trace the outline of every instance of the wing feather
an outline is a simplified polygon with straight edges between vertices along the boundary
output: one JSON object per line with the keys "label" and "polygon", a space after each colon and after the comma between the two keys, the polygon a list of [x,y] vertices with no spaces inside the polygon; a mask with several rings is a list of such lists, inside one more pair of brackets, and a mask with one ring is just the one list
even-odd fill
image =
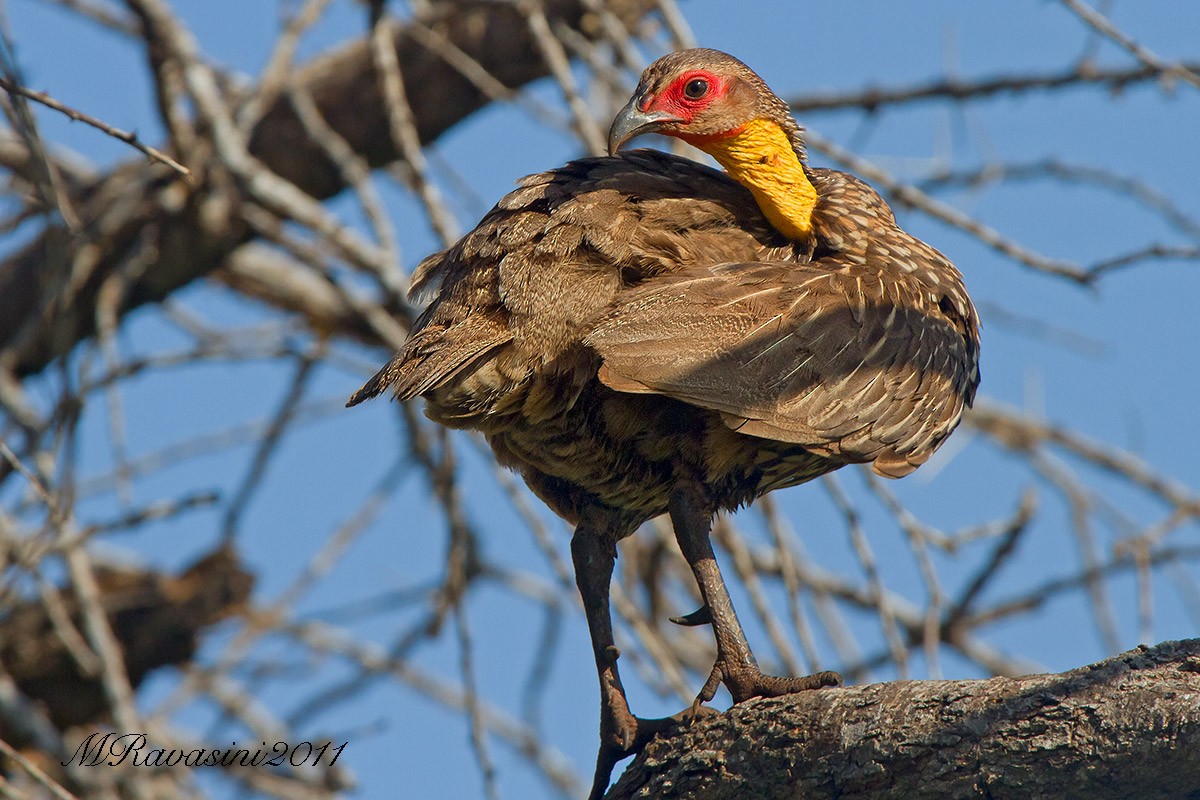
{"label": "wing feather", "polygon": [[975,356],[971,342],[940,309],[937,298],[926,291],[881,281],[864,264],[827,258],[810,264],[744,263],[703,266],[653,278],[619,297],[615,306],[593,329],[587,339],[605,361],[600,380],[618,391],[655,392],[720,412],[728,426],[745,434],[797,443],[817,452],[857,461],[873,461],[879,473],[896,477],[917,468],[954,426],[968,398]]}

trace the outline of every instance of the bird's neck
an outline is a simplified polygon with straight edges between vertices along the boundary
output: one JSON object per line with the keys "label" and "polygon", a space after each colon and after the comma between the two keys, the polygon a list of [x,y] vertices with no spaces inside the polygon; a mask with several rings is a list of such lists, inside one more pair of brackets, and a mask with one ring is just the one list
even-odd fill
{"label": "bird's neck", "polygon": [[809,179],[788,135],[776,122],[766,119],[756,119],[729,133],[717,136],[682,137],[717,160],[731,176],[750,190],[763,213],[775,228],[791,239],[801,241],[809,237],[812,229],[812,215],[818,199],[816,190]]}

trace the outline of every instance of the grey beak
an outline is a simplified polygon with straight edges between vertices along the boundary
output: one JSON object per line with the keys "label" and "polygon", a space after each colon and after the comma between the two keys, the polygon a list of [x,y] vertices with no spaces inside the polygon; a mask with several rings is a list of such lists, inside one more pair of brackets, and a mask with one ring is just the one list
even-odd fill
{"label": "grey beak", "polygon": [[614,155],[624,143],[640,134],[653,131],[665,124],[684,121],[666,111],[642,111],[638,107],[641,96],[635,94],[616,116],[609,131],[608,142],[609,155]]}

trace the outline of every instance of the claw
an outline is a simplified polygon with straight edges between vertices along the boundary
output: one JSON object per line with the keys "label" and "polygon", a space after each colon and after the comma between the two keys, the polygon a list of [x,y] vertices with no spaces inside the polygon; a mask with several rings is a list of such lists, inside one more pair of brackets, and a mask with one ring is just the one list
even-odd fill
{"label": "claw", "polygon": [[686,615],[673,617],[669,618],[672,623],[684,626],[700,626],[712,623],[712,616],[710,607],[706,604],[692,613]]}
{"label": "claw", "polygon": [[712,700],[723,679],[723,673],[719,660],[712,669],[708,678],[693,702],[692,709],[693,715],[697,714],[702,706],[702,704]]}
{"label": "claw", "polygon": [[691,709],[686,709],[670,717],[647,719],[629,716],[624,719],[612,718],[611,723],[614,727],[607,730],[605,725],[601,725],[601,744],[597,759],[592,786],[588,800],[601,800],[608,788],[613,769],[618,762],[639,752],[659,733],[684,722],[689,722],[694,716]]}

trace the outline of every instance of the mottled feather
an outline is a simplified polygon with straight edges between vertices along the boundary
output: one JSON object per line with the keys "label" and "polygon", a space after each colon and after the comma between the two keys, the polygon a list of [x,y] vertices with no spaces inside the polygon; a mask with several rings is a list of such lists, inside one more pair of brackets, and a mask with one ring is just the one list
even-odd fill
{"label": "mottled feather", "polygon": [[[870,188],[839,172],[818,171],[817,186],[824,190],[817,214],[819,231],[828,232],[819,244],[822,250],[810,264],[746,263],[697,266],[654,277],[623,294],[587,338],[604,360],[600,380],[618,391],[659,393],[720,413],[726,424],[740,433],[803,445],[809,452],[872,464],[878,473],[898,478],[922,464],[958,423],[965,404],[971,402],[978,379],[975,316],[957,271],[940,253],[898,229],[887,206]],[[842,208],[851,193],[854,205]],[[843,249],[829,254],[831,243]]]}
{"label": "mottled feather", "polygon": [[483,430],[501,462],[520,470],[527,482],[552,508],[573,522],[591,505],[626,514],[635,522],[662,512],[680,470],[703,476],[716,506],[733,507],[777,487],[799,483],[847,463],[870,462],[878,473],[897,478],[926,460],[956,424],[978,381],[976,316],[956,270],[939,253],[898,229],[890,209],[867,184],[835,170],[808,170],[820,196],[811,242],[792,243],[769,226],[746,189],[721,172],[662,152],[632,151],[616,157],[585,159],[525,179],[455,246],[421,263],[413,287],[434,294],[405,348],[351,399],[355,403],[390,388],[401,400],[424,395],[429,417],[451,426]]}

